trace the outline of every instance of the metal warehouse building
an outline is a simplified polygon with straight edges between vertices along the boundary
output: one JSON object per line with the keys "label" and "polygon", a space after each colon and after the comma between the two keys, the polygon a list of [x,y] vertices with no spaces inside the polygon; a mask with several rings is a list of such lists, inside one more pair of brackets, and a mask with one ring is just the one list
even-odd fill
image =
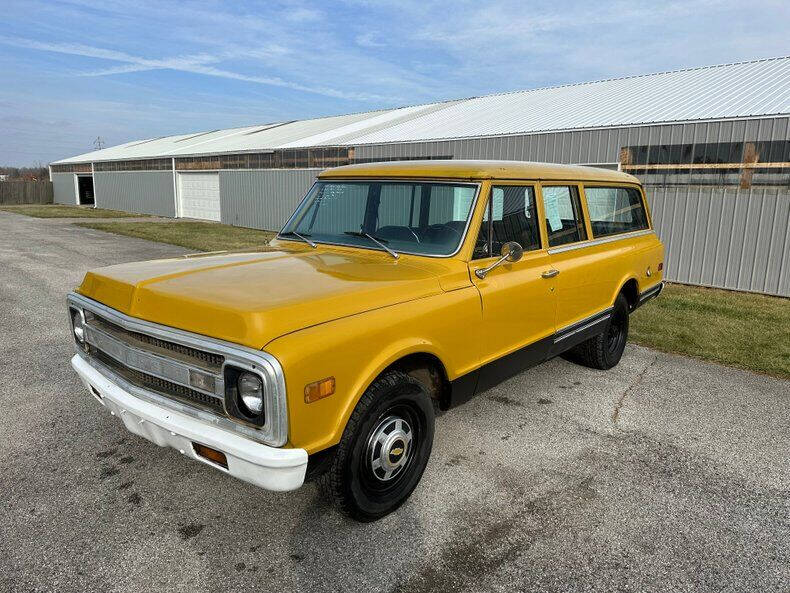
{"label": "metal warehouse building", "polygon": [[790,296],[790,58],[778,58],[540,89],[364,113],[285,122],[136,141],[52,163],[50,167],[56,203],[93,203],[100,207],[172,217],[189,217],[263,229],[279,229],[321,169],[348,163],[403,159],[506,159],[595,165],[631,172],[644,182],[657,229],[667,248],[667,278],[678,282]]}

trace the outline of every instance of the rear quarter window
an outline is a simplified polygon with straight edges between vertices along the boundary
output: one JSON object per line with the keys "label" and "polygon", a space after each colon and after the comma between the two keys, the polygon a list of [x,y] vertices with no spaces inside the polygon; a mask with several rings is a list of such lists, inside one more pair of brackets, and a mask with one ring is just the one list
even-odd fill
{"label": "rear quarter window", "polygon": [[614,187],[597,187],[585,187],[585,193],[593,236],[595,238],[603,237],[640,230],[648,229],[648,222],[641,194],[636,188]]}

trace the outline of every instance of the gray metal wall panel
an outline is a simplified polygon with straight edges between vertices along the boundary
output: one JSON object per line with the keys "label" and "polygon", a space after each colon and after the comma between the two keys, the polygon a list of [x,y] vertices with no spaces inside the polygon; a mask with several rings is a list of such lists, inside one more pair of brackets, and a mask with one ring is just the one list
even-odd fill
{"label": "gray metal wall panel", "polygon": [[219,173],[221,205],[221,222],[232,225],[269,230],[279,230],[295,209],[313,183],[321,169],[298,169],[294,170],[243,170],[223,171]]}
{"label": "gray metal wall panel", "polygon": [[790,293],[790,199],[786,199],[777,201],[769,242],[766,266],[765,282],[763,292],[776,292],[782,294]]}
{"label": "gray metal wall panel", "polygon": [[755,189],[747,190],[704,187],[682,188],[648,188],[648,198],[653,216],[654,226],[665,245],[666,277],[670,281],[786,296],[790,296],[790,282],[788,278],[790,267],[790,192],[779,189]]}
{"label": "gray metal wall panel", "polygon": [[175,217],[175,203],[173,183],[173,176],[171,171],[137,171],[135,172],[94,172],[94,188],[97,207],[140,213],[169,217]]}
{"label": "gray metal wall panel", "polygon": [[61,204],[75,205],[77,203],[76,199],[75,180],[75,174],[71,173],[52,173],[52,178],[54,197],[54,203]]}
{"label": "gray metal wall panel", "polygon": [[535,160],[562,163],[606,163],[619,161],[620,148],[624,146],[686,143],[723,142],[749,140],[776,140],[787,139],[790,132],[790,118],[778,117],[758,120],[741,120],[587,130],[501,137],[493,137],[376,145],[370,144],[355,146],[356,156],[360,158],[390,158],[449,155],[457,159],[469,158]]}

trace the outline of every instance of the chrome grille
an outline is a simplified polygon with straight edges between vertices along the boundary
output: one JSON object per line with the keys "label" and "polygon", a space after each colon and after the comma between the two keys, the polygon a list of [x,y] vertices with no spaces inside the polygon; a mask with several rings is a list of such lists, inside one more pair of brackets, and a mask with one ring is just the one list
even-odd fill
{"label": "chrome grille", "polygon": [[[222,367],[223,356],[128,329],[88,310],[84,333],[89,355],[135,386],[212,411],[224,413],[224,386]],[[193,382],[194,373],[208,376],[203,381]]]}
{"label": "chrome grille", "polygon": [[179,399],[191,404],[196,404],[207,409],[217,412],[224,412],[223,401],[198,391],[146,373],[129,368],[115,360],[113,357],[90,345],[88,353],[97,360],[134,385],[153,391],[165,396]]}
{"label": "chrome grille", "polygon": [[125,329],[95,314],[86,322],[131,345],[141,347],[148,351],[155,353],[216,373],[220,372],[225,358],[221,355],[204,351],[172,342],[166,341],[155,337]]}

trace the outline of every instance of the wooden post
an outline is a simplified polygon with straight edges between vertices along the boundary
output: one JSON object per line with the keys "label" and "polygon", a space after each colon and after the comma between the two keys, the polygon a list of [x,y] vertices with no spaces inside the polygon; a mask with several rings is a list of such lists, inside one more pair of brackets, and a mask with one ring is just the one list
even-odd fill
{"label": "wooden post", "polygon": [[[753,164],[759,162],[759,155],[753,142],[747,142],[744,147],[742,162],[746,164]],[[755,168],[749,167],[741,169],[740,182],[740,189],[747,189],[751,188],[754,169]]]}

